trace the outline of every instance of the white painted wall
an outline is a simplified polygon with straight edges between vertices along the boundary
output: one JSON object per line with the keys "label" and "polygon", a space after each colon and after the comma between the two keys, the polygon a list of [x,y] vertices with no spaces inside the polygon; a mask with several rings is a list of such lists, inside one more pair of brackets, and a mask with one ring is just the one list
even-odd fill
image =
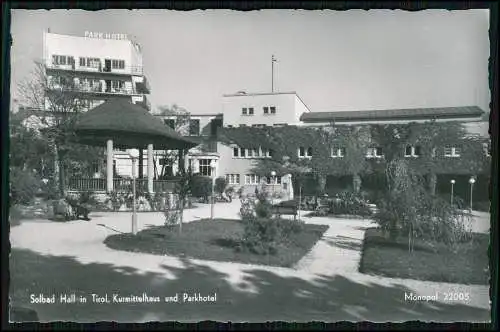
{"label": "white painted wall", "polygon": [[[249,126],[256,124],[274,125],[275,124],[289,124],[298,123],[300,116],[296,110],[296,93],[276,93],[274,94],[259,94],[237,95],[227,95],[223,96],[223,107],[224,126],[238,126],[243,123]],[[268,107],[272,106],[276,106],[276,114],[264,114],[263,109],[264,105]],[[242,109],[245,108],[254,107],[254,115],[242,115]]]}
{"label": "white painted wall", "polygon": [[75,59],[75,67],[79,68],[79,57],[85,57],[100,58],[104,66],[104,59],[117,59],[125,61],[125,69],[135,66],[142,66],[142,56],[135,48],[130,40],[122,40],[106,39],[90,38],[82,36],[76,36],[66,35],[44,32],[44,58],[50,66],[52,63],[52,55],[60,55],[73,56]]}

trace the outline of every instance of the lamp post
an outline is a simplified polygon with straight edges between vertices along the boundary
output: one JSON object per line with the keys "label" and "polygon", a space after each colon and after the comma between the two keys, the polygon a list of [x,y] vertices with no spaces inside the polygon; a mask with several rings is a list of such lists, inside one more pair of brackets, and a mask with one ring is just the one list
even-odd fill
{"label": "lamp post", "polygon": [[470,212],[472,215],[472,210],[473,194],[473,186],[475,182],[476,181],[474,177],[472,177],[469,179],[470,189]]}
{"label": "lamp post", "polygon": [[135,149],[131,149],[127,152],[132,160],[132,193],[133,197],[132,204],[132,233],[134,236],[137,232],[137,221],[136,200],[136,190],[135,169],[137,159],[139,156],[139,150]]}
{"label": "lamp post", "polygon": [[271,181],[272,189],[271,204],[274,205],[274,189],[276,176],[276,172],[274,171],[272,171],[271,174]]}
{"label": "lamp post", "polygon": [[216,165],[215,160],[212,160],[210,164],[211,175],[212,179],[211,201],[211,215],[210,219],[213,220],[214,216],[214,209],[215,199],[214,195],[215,189],[214,191],[215,183],[215,171]]}
{"label": "lamp post", "polygon": [[451,184],[451,193],[450,204],[453,205],[454,188],[455,181],[453,178],[450,182]]}

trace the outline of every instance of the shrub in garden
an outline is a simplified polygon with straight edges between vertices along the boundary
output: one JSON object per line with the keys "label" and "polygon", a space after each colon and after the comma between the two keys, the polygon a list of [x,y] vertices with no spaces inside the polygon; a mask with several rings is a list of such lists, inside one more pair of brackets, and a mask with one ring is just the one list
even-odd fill
{"label": "shrub in garden", "polygon": [[26,205],[30,203],[34,198],[37,193],[41,188],[42,184],[41,180],[37,178],[33,172],[19,169],[20,168],[12,168],[10,172],[10,185],[11,199],[13,204],[22,204]]}
{"label": "shrub in garden", "polygon": [[244,226],[244,231],[241,242],[240,250],[247,250],[253,253],[265,255],[270,254],[272,255],[277,253],[279,244],[287,241],[290,234],[302,231],[303,225],[296,221],[276,218],[272,216],[272,206],[268,198],[268,194],[263,190],[256,190],[257,203],[250,199],[244,200],[240,212]]}
{"label": "shrub in garden", "polygon": [[361,216],[371,216],[372,212],[371,211],[363,199],[362,195],[352,192],[345,191],[347,192],[341,192],[337,194],[337,198],[329,200],[328,207],[329,213],[336,214],[354,215]]}
{"label": "shrub in garden", "polygon": [[205,199],[205,201],[208,201],[208,197],[211,195],[212,189],[212,179],[209,177],[197,175],[198,176],[193,176],[191,179],[191,195],[194,197],[199,197]]}
{"label": "shrub in garden", "polygon": [[409,249],[411,249],[413,239],[418,238],[425,240],[442,242],[452,245],[470,239],[471,235],[466,223],[470,223],[470,217],[460,211],[447,200],[431,194],[426,190],[422,177],[414,173],[405,162],[395,161],[388,167],[389,189],[386,199],[379,201],[379,210],[374,218],[381,228],[389,233],[393,240],[399,235],[407,235],[409,239]]}
{"label": "shrub in garden", "polygon": [[224,192],[227,186],[227,181],[225,177],[219,177],[215,179],[215,184],[214,191],[219,194],[225,193]]}

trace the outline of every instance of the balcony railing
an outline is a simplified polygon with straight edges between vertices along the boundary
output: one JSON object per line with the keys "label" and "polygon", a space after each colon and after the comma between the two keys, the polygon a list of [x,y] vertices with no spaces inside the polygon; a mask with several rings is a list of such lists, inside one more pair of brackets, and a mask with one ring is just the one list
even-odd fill
{"label": "balcony railing", "polygon": [[83,84],[68,84],[48,83],[48,91],[60,91],[80,93],[108,94],[119,95],[129,95],[140,94],[134,88],[130,87],[114,88],[101,83],[96,85],[91,86]]}
{"label": "balcony railing", "polygon": [[[106,192],[106,179],[102,178],[95,179],[93,178],[70,178],[68,185],[68,190],[71,191],[83,192],[87,191],[98,192]],[[177,182],[174,178],[170,180],[153,180],[153,192],[172,192]],[[132,192],[132,179],[127,179],[115,178],[113,181],[113,190],[116,192]],[[147,179],[141,179],[136,179],[136,188],[137,192],[147,192]]]}
{"label": "balcony railing", "polygon": [[101,73],[121,75],[131,75],[142,76],[144,75],[142,66],[126,66],[123,68],[113,68],[104,66],[100,64],[96,66],[89,67],[85,66],[79,66],[75,64],[56,65],[49,62],[50,63],[46,63],[46,69],[53,70],[59,70],[79,72],[86,73]]}

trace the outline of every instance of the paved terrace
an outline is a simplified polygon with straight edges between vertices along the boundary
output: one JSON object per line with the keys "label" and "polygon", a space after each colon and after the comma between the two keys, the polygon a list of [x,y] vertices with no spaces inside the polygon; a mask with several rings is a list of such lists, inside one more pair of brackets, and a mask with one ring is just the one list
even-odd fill
{"label": "paved terrace", "polygon": [[[284,268],[202,260],[117,251],[107,248],[103,243],[104,239],[117,231],[129,232],[131,228],[131,213],[125,212],[91,213],[92,220],[60,223],[43,220],[24,220],[21,225],[11,229],[11,246],[48,268],[56,261],[64,278],[62,288],[86,291],[89,297],[91,292],[112,294],[118,292],[123,295],[147,293],[152,296],[168,296],[184,292],[217,293],[217,303],[106,304],[52,305],[35,305],[41,320],[56,320],[87,321],[112,320],[120,322],[166,320],[196,321],[207,319],[226,321],[264,321],[268,320],[307,321],[315,320],[328,321],[348,320],[391,321],[419,320],[428,321],[490,321],[489,286],[464,285],[389,278],[366,275],[357,272],[364,230],[374,224],[369,220],[326,218],[302,218],[308,223],[328,224],[330,228],[308,254],[292,268]],[[218,203],[215,208],[216,218],[236,218],[241,203],[237,200],[230,203]],[[162,213],[145,212],[138,215],[139,230],[152,225],[161,225],[165,222]],[[198,207],[184,211],[187,222],[204,218],[210,215],[210,206],[202,203]],[[444,303],[444,292],[465,292],[471,295],[467,303]],[[405,292],[417,295],[433,295],[438,291],[438,302],[405,302]],[[489,214],[475,213],[475,231],[487,232],[489,228]],[[88,276],[82,281],[81,274]]]}

